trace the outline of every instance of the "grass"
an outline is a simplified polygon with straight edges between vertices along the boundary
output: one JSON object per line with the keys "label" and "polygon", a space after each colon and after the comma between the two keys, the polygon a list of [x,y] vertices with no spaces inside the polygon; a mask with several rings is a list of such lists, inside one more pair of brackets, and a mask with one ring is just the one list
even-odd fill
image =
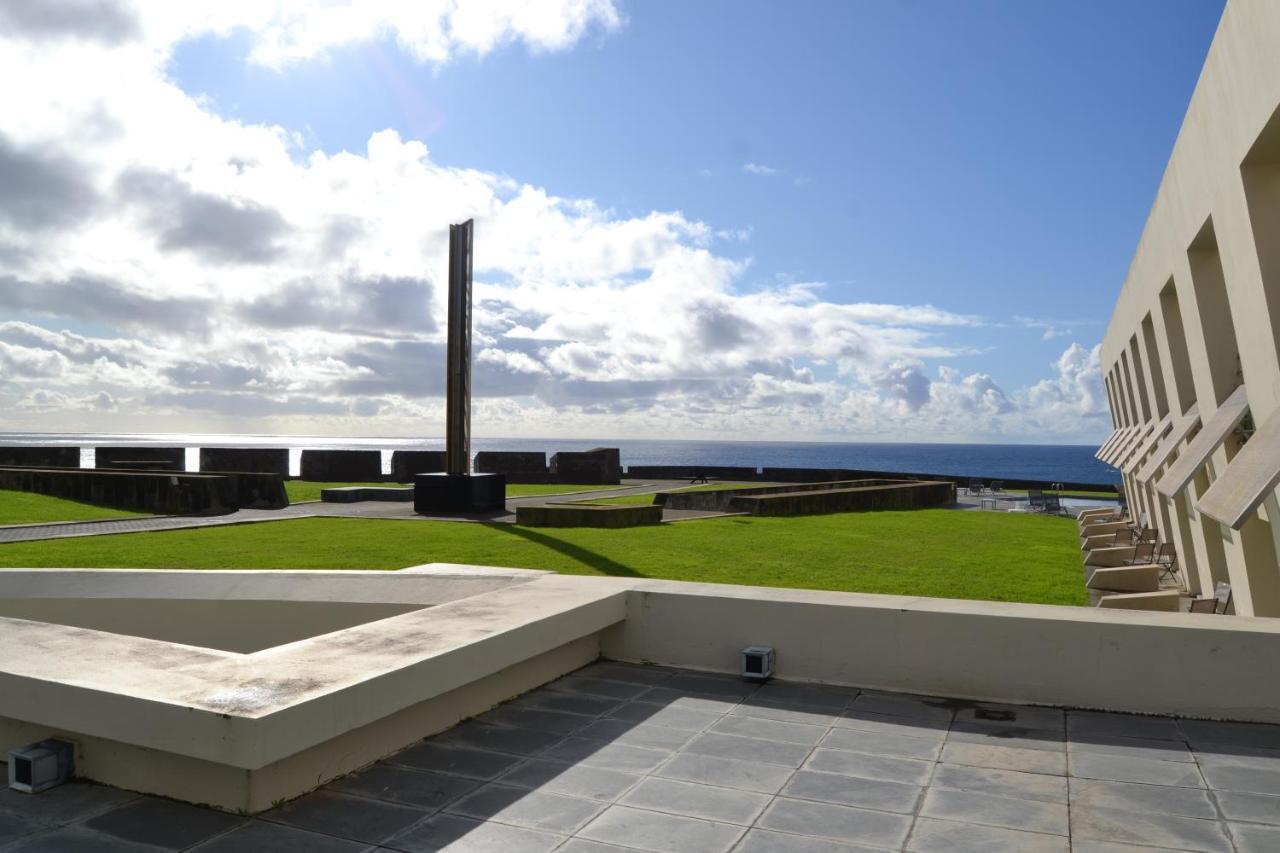
{"label": "grass", "polygon": [[143,515],[135,512],[115,509],[33,493],[0,489],[0,525],[41,523],[119,518]]}
{"label": "grass", "polygon": [[[582,500],[577,503],[589,503],[595,505],[648,505],[653,503],[654,493],[641,494]],[[758,483],[734,482],[725,482],[701,485],[689,486],[672,489],[663,489],[668,492],[711,491],[760,486]]]}
{"label": "grass", "polygon": [[452,562],[555,570],[565,573],[1072,605],[1085,605],[1075,523],[1069,519],[1014,514],[919,510],[782,518],[735,517],[616,530],[582,528],[538,529],[513,525],[333,518],[304,519],[258,524],[0,545],[2,563],[17,567],[62,567],[85,566],[176,568],[393,569],[429,562]]}
{"label": "grass", "polygon": [[[356,486],[402,487],[402,484],[382,482],[375,483],[321,482],[289,480],[284,484],[291,503],[320,500],[320,493],[322,489]],[[507,497],[519,497],[589,491],[618,488],[617,486],[558,484],[508,484],[506,488]]]}

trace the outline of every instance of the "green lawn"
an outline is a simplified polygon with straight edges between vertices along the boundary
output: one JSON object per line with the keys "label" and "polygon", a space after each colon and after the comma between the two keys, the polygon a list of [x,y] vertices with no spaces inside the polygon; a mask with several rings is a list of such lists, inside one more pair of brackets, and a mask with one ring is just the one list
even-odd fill
{"label": "green lawn", "polygon": [[0,525],[105,519],[135,516],[143,514],[32,493],[0,489]]}
{"label": "green lawn", "polygon": [[[295,480],[289,480],[284,484],[291,503],[320,500],[321,489],[357,486],[370,486],[399,487],[403,484],[387,483],[318,482]],[[558,484],[508,484],[506,488],[507,497],[518,497],[579,492],[618,488],[617,486]]]}
{"label": "green lawn", "polygon": [[304,519],[248,525],[0,545],[0,562],[13,567],[74,567],[392,569],[429,562],[451,562],[557,570],[562,573],[658,578],[740,584],[1075,605],[1086,604],[1074,520],[1016,514],[922,510],[782,518],[733,517],[627,529],[535,529],[516,525],[331,518]]}
{"label": "green lawn", "polygon": [[[654,493],[631,495],[583,500],[576,502],[602,505],[648,505],[653,503]],[[759,486],[759,483],[734,482],[724,482],[690,486],[663,490],[669,492],[710,491]]]}

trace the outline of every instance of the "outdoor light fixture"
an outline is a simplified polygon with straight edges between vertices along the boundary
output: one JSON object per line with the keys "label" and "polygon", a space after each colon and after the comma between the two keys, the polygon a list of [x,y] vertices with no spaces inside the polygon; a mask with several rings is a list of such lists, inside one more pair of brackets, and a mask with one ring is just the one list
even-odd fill
{"label": "outdoor light fixture", "polygon": [[11,750],[8,755],[9,788],[26,793],[38,793],[63,783],[71,777],[73,770],[74,746],[69,742],[51,739]]}
{"label": "outdoor light fixture", "polygon": [[767,680],[773,675],[775,664],[775,650],[769,646],[749,646],[742,651],[741,673],[744,680],[762,682]]}

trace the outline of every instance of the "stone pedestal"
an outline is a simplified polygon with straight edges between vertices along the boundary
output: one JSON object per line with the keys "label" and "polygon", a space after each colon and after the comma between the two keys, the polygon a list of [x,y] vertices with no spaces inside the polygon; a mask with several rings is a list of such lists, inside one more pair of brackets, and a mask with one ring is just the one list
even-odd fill
{"label": "stone pedestal", "polygon": [[419,514],[454,513],[478,513],[504,510],[506,478],[500,474],[465,474],[430,473],[414,475],[414,511]]}

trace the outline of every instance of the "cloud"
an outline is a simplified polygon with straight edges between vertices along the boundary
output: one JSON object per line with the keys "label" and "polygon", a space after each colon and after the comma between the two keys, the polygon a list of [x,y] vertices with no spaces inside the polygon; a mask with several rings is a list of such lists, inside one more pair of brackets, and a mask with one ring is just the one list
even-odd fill
{"label": "cloud", "polygon": [[140,36],[139,22],[126,4],[117,0],[0,0],[0,30],[34,39],[72,38],[109,44],[118,44]]}
{"label": "cloud", "polygon": [[0,215],[0,223],[22,230],[37,231],[67,225],[90,214],[97,201],[97,195],[83,167],[71,158],[53,152],[19,148],[4,133],[0,132]]}
{"label": "cloud", "polygon": [[742,167],[743,171],[749,174],[760,176],[772,176],[778,174],[779,170],[769,166],[753,162],[745,162]]}

